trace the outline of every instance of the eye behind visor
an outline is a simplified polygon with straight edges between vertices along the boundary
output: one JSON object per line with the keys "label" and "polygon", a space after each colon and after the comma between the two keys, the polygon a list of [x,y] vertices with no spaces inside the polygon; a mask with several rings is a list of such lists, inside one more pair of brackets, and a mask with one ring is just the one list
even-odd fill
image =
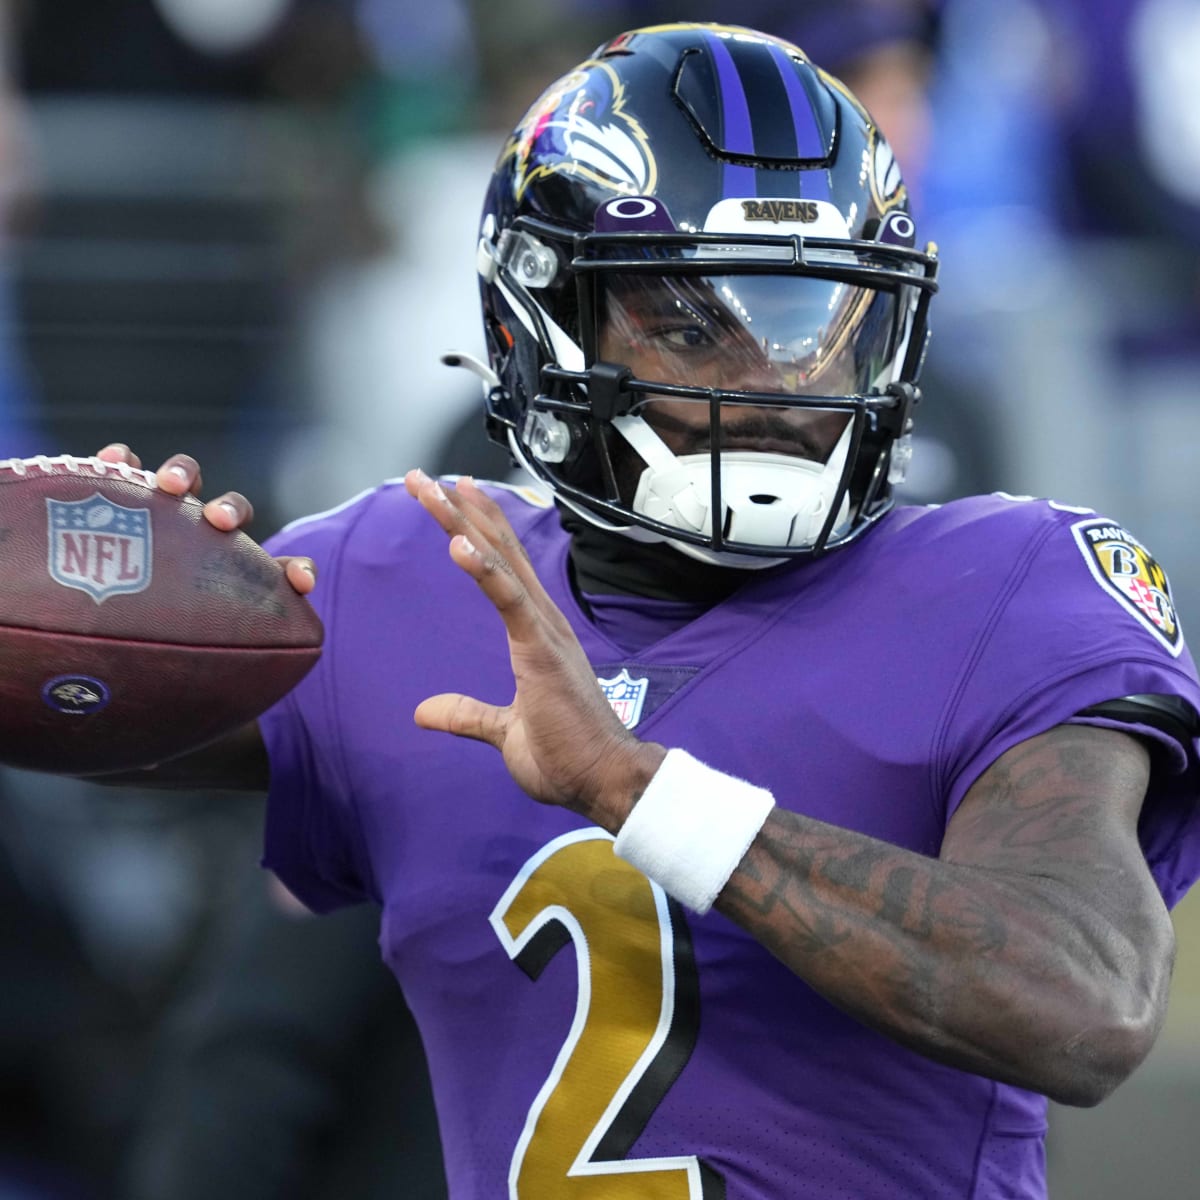
{"label": "eye behind visor", "polygon": [[637,377],[728,389],[832,396],[862,394],[891,381],[883,377],[895,350],[898,306],[896,295],[842,282],[787,275],[656,276],[638,273],[606,276],[598,294],[599,327],[598,358],[628,364]]}

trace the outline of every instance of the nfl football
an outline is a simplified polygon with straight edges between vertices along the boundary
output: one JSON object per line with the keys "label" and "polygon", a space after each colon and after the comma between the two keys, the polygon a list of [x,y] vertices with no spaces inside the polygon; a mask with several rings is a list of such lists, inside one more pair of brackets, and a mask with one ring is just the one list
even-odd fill
{"label": "nfl football", "polygon": [[16,767],[70,775],[91,775],[151,766],[205,744],[251,720],[288,692],[313,666],[320,654],[323,626],[308,602],[291,588],[280,565],[244,533],[221,532],[204,519],[200,501],[159,491],[152,473],[89,458],[61,457],[0,461],[0,761]]}

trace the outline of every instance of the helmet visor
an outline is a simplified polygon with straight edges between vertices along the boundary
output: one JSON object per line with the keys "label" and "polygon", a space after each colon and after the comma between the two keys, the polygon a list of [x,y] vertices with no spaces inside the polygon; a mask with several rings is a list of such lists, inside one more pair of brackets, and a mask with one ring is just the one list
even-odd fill
{"label": "helmet visor", "polygon": [[819,397],[862,396],[885,387],[892,380],[900,319],[898,295],[841,281],[789,274],[666,274],[603,272],[597,274],[597,360],[627,365],[637,379],[718,390]]}

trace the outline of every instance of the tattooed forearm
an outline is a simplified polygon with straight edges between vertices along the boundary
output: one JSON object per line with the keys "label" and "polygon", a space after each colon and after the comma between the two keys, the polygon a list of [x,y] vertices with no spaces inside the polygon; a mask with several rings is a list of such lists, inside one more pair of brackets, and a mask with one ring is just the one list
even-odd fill
{"label": "tattooed forearm", "polygon": [[1141,1060],[1161,1022],[1172,949],[1170,925],[1135,840],[1136,822],[1149,771],[1146,750],[1125,735],[1080,727],[1062,727],[1011,750],[976,783],[948,828],[941,859],[927,857],[777,808],[717,901],[719,908],[750,931],[796,973],[845,1011],[930,1057],[1079,1103],[1095,1102]]}
{"label": "tattooed forearm", "polygon": [[[770,931],[775,936],[763,939],[771,950],[785,962],[789,962],[788,949],[797,955],[813,956],[851,936],[850,924],[838,914],[821,905],[805,904],[803,896],[811,876],[809,857],[801,847],[786,857],[775,853],[776,837],[765,827],[758,840],[759,850],[750,853],[723,893],[721,906],[732,915],[731,907],[737,905],[743,914],[754,917],[754,931]],[[772,826],[777,819],[773,813],[767,824]],[[786,861],[790,869],[781,869],[781,861]]]}

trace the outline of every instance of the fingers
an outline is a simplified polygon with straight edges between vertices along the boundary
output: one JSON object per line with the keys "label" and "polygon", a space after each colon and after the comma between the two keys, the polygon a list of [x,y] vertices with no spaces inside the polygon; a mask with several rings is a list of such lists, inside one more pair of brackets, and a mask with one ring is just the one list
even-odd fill
{"label": "fingers", "polygon": [[122,443],[113,443],[106,446],[97,453],[97,458],[110,463],[124,463],[136,469],[141,469],[141,460],[128,446]]}
{"label": "fingers", "polygon": [[316,584],[316,572],[314,563],[310,558],[294,556],[283,556],[276,559],[283,568],[289,583],[300,595],[306,595],[312,592]]}
{"label": "fingers", "polygon": [[[157,486],[171,495],[199,495],[203,487],[202,469],[194,458],[182,453],[177,453],[166,460],[155,472]],[[206,503],[203,510],[205,518],[215,527],[224,531],[236,530],[250,523],[254,515],[253,506],[245,496],[236,492],[228,492]],[[141,459],[124,443],[112,443],[98,452],[96,457],[109,463],[124,463],[135,468],[141,469]]]}
{"label": "fingers", "polygon": [[198,495],[202,487],[202,479],[200,467],[195,459],[185,454],[174,454],[157,469],[156,476],[159,488],[175,495],[193,494]]}
{"label": "fingers", "polygon": [[[439,481],[429,478],[422,470],[412,470],[405,475],[405,486],[410,495],[416,498],[451,538],[452,557],[457,547],[467,556],[474,551],[487,551],[500,542],[498,531],[486,529],[482,522],[473,519],[465,512],[461,497],[457,493],[457,489],[446,489]],[[465,547],[456,546],[463,539],[468,540]]]}
{"label": "fingers", "polygon": [[245,496],[236,492],[228,492],[204,504],[203,514],[211,524],[224,531],[232,531],[243,527],[253,519],[254,511],[252,504]]}
{"label": "fingers", "polygon": [[500,507],[467,476],[459,477],[452,489],[445,488],[440,482],[430,479],[423,471],[413,470],[406,475],[405,480],[408,493],[418,499],[431,496],[441,503],[432,507],[425,505],[446,532],[452,534],[469,526],[475,529],[489,545],[502,548],[516,559],[527,561],[527,556]]}
{"label": "fingers", "polygon": [[501,507],[468,476],[459,477],[451,490],[425,475],[423,471],[417,470],[406,474],[406,487],[410,494],[419,499],[447,533],[466,535],[485,558],[491,551],[534,595],[545,595],[524,547],[513,530]]}
{"label": "fingers", "polygon": [[446,489],[420,471],[410,471],[405,478],[406,487],[451,538],[449,547],[452,560],[475,580],[500,613],[511,636],[520,641],[536,636],[539,619],[554,618],[558,613],[541,586],[519,542],[501,511],[469,480],[461,479],[454,489]]}
{"label": "fingers", "polygon": [[[203,487],[202,471],[198,463],[192,456],[180,453],[171,456],[157,469],[156,478],[160,489],[176,495],[199,495]],[[245,496],[236,492],[227,492],[205,503],[202,513],[210,524],[223,531],[232,531],[243,527],[252,521],[254,514],[253,506]]]}
{"label": "fingers", "polygon": [[483,524],[498,537],[500,543],[513,559],[513,565],[521,571],[523,577],[536,579],[525,548],[517,537],[502,509],[489,495],[480,488],[473,478],[465,476],[457,480],[455,492],[472,512],[472,521]]}
{"label": "fingers", "polygon": [[428,698],[420,703],[414,712],[414,720],[418,727],[452,734],[487,743],[498,749],[503,749],[505,730],[505,715],[508,711],[461,694],[445,693]]}

